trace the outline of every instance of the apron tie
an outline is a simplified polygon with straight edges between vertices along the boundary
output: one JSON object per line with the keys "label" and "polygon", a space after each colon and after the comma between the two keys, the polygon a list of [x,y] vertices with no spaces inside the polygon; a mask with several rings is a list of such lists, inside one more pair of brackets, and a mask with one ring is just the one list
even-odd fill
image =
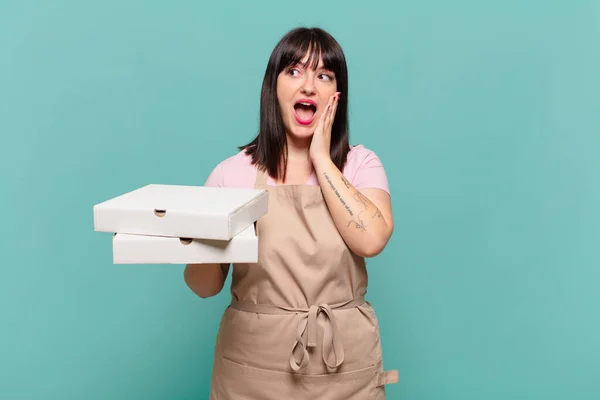
{"label": "apron tie", "polygon": [[[308,349],[317,347],[317,317],[322,314],[327,318],[324,328],[322,344],[322,358],[326,365],[333,370],[338,367],[344,362],[344,351],[339,331],[334,314],[334,310],[348,309],[357,307],[365,303],[365,297],[361,296],[346,302],[333,305],[325,304],[311,306],[307,309],[303,309],[273,305],[241,302],[233,298],[229,306],[237,310],[261,314],[284,314],[295,313],[298,320],[296,335],[289,359],[292,370],[297,371],[308,366],[310,360]],[[297,361],[296,353],[301,352]]]}
{"label": "apron tie", "polygon": [[[307,349],[316,347],[317,343],[317,318],[321,313],[325,315],[327,319],[323,334],[322,351],[322,356],[323,360],[328,367],[332,369],[339,367],[342,363],[344,359],[344,352],[337,324],[336,325],[334,314],[330,306],[325,304],[317,306],[312,305],[307,313],[303,313],[299,320],[296,338],[290,357],[290,365],[293,371],[297,371],[307,366],[309,362],[309,355]],[[296,352],[299,345],[302,352],[299,363],[296,359]]]}

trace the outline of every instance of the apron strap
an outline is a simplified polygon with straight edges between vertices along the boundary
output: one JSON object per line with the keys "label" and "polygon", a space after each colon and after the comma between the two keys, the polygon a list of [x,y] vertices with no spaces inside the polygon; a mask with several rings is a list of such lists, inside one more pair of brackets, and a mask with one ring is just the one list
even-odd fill
{"label": "apron strap", "polygon": [[361,296],[346,302],[332,305],[327,304],[313,305],[308,309],[244,302],[240,302],[233,297],[229,306],[237,310],[261,314],[296,314],[298,321],[296,337],[290,355],[289,360],[292,370],[297,371],[307,366],[309,362],[309,356],[308,349],[317,345],[317,318],[321,313],[328,319],[323,333],[322,352],[323,361],[330,368],[338,368],[344,361],[344,350],[339,331],[334,315],[334,310],[348,309],[357,307],[365,303],[365,297]]}
{"label": "apron strap", "polygon": [[265,186],[267,182],[267,172],[259,167],[257,169],[256,181],[255,182],[255,187],[258,187]]}
{"label": "apron strap", "polygon": [[[344,351],[338,327],[331,307],[327,304],[323,304],[318,306],[311,306],[308,313],[303,313],[298,324],[298,329],[296,339],[289,359],[292,370],[297,371],[307,366],[309,362],[308,348],[316,347],[317,343],[317,318],[319,314],[324,314],[328,320],[323,333],[322,348],[322,357],[324,362],[330,369],[334,369],[340,366],[344,360]],[[296,356],[297,349],[301,349],[300,361],[296,360]]]}
{"label": "apron strap", "polygon": [[399,379],[399,375],[397,370],[388,370],[390,371],[385,371],[377,373],[374,383],[375,387],[379,387],[385,385],[398,383]]}

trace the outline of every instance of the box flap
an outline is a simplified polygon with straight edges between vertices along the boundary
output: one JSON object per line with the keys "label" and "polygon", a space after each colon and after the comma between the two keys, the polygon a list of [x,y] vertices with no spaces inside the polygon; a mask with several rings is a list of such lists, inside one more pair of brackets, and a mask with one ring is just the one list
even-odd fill
{"label": "box flap", "polygon": [[98,204],[94,208],[116,208],[125,210],[148,209],[154,210],[156,216],[163,216],[171,209],[175,209],[181,212],[208,214],[223,214],[228,215],[233,214],[258,198],[266,192],[262,189],[222,188],[217,187],[152,184],[150,184]]}

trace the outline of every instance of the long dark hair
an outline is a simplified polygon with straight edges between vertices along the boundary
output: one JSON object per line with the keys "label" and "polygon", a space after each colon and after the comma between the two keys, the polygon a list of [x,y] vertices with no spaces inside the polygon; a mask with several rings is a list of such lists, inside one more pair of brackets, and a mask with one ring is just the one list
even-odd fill
{"label": "long dark hair", "polygon": [[300,27],[289,31],[278,43],[272,52],[267,65],[262,86],[260,101],[260,122],[259,133],[253,141],[238,148],[252,157],[252,164],[267,172],[271,177],[285,181],[287,162],[287,145],[286,134],[277,97],[277,78],[281,71],[300,62],[310,49],[311,54],[306,64],[315,69],[318,65],[320,56],[323,61],[325,68],[331,70],[335,75],[337,83],[337,91],[341,93],[332,127],[330,151],[331,159],[338,169],[342,170],[349,151],[349,139],[347,115],[348,83],[348,76],[345,56],[340,45],[331,35],[321,28],[310,28]]}

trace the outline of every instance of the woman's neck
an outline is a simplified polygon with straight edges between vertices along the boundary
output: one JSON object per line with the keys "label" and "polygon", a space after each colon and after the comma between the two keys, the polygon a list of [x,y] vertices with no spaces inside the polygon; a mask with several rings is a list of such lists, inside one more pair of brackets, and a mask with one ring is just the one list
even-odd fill
{"label": "woman's neck", "polygon": [[301,139],[295,138],[288,134],[287,139],[287,156],[288,161],[299,162],[304,161],[308,163],[309,161],[309,151],[311,142],[311,138]]}
{"label": "woman's neck", "polygon": [[[287,141],[287,159],[286,184],[305,184],[312,174],[313,172],[313,167],[309,157],[309,153],[311,138],[303,139],[299,139],[288,136]],[[280,178],[277,182],[279,184],[283,183]]]}

